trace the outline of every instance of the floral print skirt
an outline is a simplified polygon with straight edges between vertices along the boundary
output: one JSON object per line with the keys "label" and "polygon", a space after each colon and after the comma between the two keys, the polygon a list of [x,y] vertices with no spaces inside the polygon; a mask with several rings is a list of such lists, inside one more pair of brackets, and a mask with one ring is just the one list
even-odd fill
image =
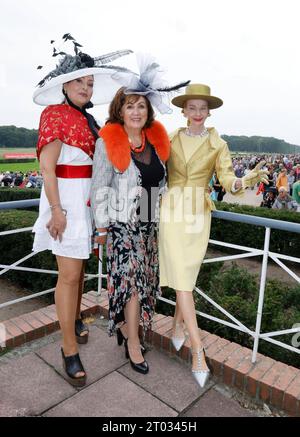
{"label": "floral print skirt", "polygon": [[117,325],[125,320],[124,309],[126,304],[134,294],[138,295],[141,311],[141,320],[143,324],[143,333],[151,327],[156,299],[161,293],[159,286],[159,274],[158,255],[157,232],[157,224],[152,222],[146,223],[137,222],[133,225],[126,223],[117,222],[108,227],[107,248],[107,284],[109,303],[109,317],[108,332],[110,336],[114,333]]}

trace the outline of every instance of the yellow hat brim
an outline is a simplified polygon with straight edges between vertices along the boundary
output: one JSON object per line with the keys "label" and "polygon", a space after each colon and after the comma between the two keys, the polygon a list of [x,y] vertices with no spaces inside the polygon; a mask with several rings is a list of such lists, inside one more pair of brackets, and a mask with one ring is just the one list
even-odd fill
{"label": "yellow hat brim", "polygon": [[178,96],[172,99],[172,104],[178,107],[183,108],[186,101],[188,100],[201,99],[207,101],[209,106],[209,109],[215,109],[223,105],[223,101],[217,97],[213,96],[201,95],[189,95],[185,94],[185,95]]}

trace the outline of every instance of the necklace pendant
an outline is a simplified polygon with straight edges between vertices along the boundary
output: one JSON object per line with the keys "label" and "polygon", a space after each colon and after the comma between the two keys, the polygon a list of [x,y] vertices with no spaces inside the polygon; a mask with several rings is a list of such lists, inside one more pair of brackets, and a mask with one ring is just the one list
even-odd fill
{"label": "necklace pendant", "polygon": [[144,131],[142,130],[141,134],[142,140],[141,145],[135,147],[132,142],[130,138],[129,137],[130,147],[132,151],[132,152],[136,153],[140,153],[144,151],[146,146],[146,137]]}

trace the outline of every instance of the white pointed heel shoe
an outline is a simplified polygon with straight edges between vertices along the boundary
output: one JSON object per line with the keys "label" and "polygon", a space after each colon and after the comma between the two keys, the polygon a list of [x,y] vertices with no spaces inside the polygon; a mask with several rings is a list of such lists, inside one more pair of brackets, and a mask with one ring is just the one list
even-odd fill
{"label": "white pointed heel shoe", "polygon": [[[175,326],[174,335],[172,335],[171,340],[173,345],[177,352],[180,351],[180,350],[188,337],[188,335],[184,329],[183,327],[183,323],[179,323],[175,322]],[[178,332],[179,328],[183,333],[184,335],[183,337],[179,336],[178,337]]]}
{"label": "white pointed heel shoe", "polygon": [[[192,368],[192,372],[194,377],[201,388],[204,388],[209,378],[210,374],[210,370],[193,370]],[[198,367],[198,369],[201,369],[202,361],[202,351],[205,359],[205,351],[203,347],[198,351],[194,352],[192,352],[192,355],[197,355]]]}

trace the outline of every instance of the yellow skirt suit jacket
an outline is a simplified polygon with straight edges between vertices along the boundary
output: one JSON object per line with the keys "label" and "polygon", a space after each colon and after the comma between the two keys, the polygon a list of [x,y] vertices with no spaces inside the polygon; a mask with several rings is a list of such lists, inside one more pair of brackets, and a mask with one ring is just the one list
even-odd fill
{"label": "yellow skirt suit jacket", "polygon": [[211,210],[215,210],[215,206],[209,195],[208,184],[215,171],[221,184],[227,191],[231,191],[234,182],[236,178],[232,166],[231,156],[226,142],[222,139],[214,128],[208,128],[208,134],[204,137],[188,137],[184,132],[186,128],[180,128],[170,136],[172,146],[169,160],[167,164],[168,178],[168,191],[163,195],[160,214],[159,241],[160,276],[160,285],[169,287],[179,291],[190,291],[194,289],[199,271],[206,252],[210,233],[211,219]]}

